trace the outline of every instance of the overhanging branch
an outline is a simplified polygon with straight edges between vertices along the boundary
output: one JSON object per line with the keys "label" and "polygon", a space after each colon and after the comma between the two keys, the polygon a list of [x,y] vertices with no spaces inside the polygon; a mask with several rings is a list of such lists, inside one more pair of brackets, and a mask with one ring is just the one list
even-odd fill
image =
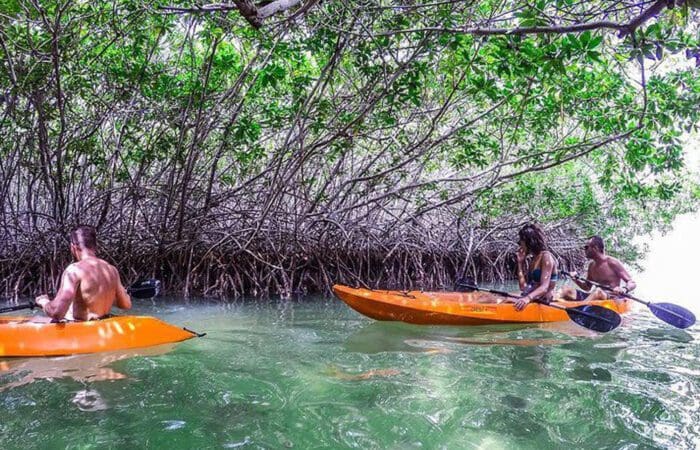
{"label": "overhanging branch", "polygon": [[386,35],[405,34],[421,32],[441,32],[459,34],[469,34],[477,36],[512,35],[563,34],[580,32],[601,29],[610,29],[619,31],[619,36],[623,37],[632,33],[642,25],[660,13],[665,9],[674,5],[674,0],[658,0],[637,16],[625,23],[619,23],[611,21],[599,21],[569,25],[543,26],[506,28],[462,27],[458,28],[430,27],[392,31],[376,34],[380,35]]}
{"label": "overhanging branch", "polygon": [[[218,3],[188,7],[167,6],[159,7],[159,9],[167,13],[180,14],[206,14],[218,12],[229,12],[237,9],[240,13],[254,28],[259,29],[262,25],[263,20],[274,15],[292,8],[298,5],[303,0],[279,0],[268,2],[261,6],[258,6],[250,0],[232,0],[234,4],[226,3]],[[309,0],[301,9],[306,10],[319,1],[317,0]]]}

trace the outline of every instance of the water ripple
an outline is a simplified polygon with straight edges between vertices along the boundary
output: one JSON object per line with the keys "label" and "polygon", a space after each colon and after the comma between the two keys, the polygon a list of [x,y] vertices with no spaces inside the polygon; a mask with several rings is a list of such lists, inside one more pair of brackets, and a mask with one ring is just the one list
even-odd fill
{"label": "water ripple", "polygon": [[428,327],[376,322],[362,318],[339,302],[282,302],[199,306],[173,304],[142,312],[166,314],[169,321],[209,333],[205,338],[185,342],[162,353],[89,358],[5,361],[0,377],[0,408],[7,412],[0,424],[4,448],[24,448],[28,439],[37,447],[138,447],[147,441],[151,447],[194,448],[492,448],[659,448],[692,449],[700,447],[700,330],[674,330],[643,310],[633,315],[617,330],[602,336],[568,323],[543,326]]}

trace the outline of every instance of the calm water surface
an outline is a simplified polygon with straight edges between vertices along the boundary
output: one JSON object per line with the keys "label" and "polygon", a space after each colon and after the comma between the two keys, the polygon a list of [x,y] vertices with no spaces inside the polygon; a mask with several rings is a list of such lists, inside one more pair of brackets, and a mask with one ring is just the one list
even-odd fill
{"label": "calm water surface", "polygon": [[160,299],[138,305],[136,311],[209,334],[180,344],[133,352],[39,359],[0,360],[0,436],[3,448],[300,448],[424,448],[537,449],[560,448],[700,448],[700,334],[698,326],[682,332],[658,321],[643,307],[626,318],[621,328],[602,336],[568,323],[545,326],[430,327],[374,322],[355,313],[338,300],[317,298],[300,301],[245,302],[223,305]]}

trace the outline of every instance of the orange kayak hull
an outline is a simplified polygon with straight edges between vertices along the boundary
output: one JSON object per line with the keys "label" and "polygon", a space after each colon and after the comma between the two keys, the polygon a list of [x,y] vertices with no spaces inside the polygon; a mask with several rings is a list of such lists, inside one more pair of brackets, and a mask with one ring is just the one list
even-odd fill
{"label": "orange kayak hull", "polygon": [[116,316],[100,320],[81,322],[51,323],[32,322],[30,317],[0,317],[0,357],[60,356],[64,355],[92,353],[145,347],[182,341],[198,336],[193,332],[171,325],[153,317],[145,316]]}
{"label": "orange kayak hull", "polygon": [[[486,292],[439,292],[371,290],[340,285],[334,285],[333,292],[349,306],[361,314],[376,320],[387,321],[399,321],[416,324],[433,325],[478,325],[536,323],[568,321],[569,317],[565,311],[534,303],[527,305],[523,311],[516,311],[512,303],[493,303],[502,298]],[[565,307],[573,307],[587,304],[603,306],[622,314],[630,310],[631,305],[629,300],[609,300],[582,302],[556,301],[558,305]]]}

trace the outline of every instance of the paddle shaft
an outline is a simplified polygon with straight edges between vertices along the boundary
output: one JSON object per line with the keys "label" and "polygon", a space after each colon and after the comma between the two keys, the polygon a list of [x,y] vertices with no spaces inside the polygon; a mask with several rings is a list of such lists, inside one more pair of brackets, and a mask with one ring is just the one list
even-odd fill
{"label": "paddle shaft", "polygon": [[[564,275],[568,276],[573,279],[586,282],[592,285],[600,288],[609,292],[612,292],[617,295],[620,295],[643,304],[646,306],[651,308],[654,302],[649,302],[638,298],[628,293],[620,293],[614,292],[613,288],[596,282],[577,275],[575,276],[565,271],[561,271]],[[684,320],[689,319],[685,316],[669,309],[664,308],[664,312],[672,315],[678,318]]]}
{"label": "paddle shaft", "polygon": [[[30,302],[22,304],[0,308],[0,314],[8,312],[18,311],[21,310],[38,308],[39,307],[34,301],[30,301]],[[135,287],[130,287],[126,289],[129,294],[136,292],[144,291],[150,289],[154,289],[154,286],[139,286]]]}
{"label": "paddle shaft", "polygon": [[592,285],[600,288],[609,292],[613,292],[617,295],[620,295],[648,306],[653,302],[648,302],[633,296],[628,293],[619,292],[621,293],[614,292],[613,288],[609,286],[601,284],[596,282],[577,275],[575,276],[570,273],[565,271],[560,271],[565,275],[571,278],[588,283]]}
{"label": "paddle shaft", "polygon": [[521,297],[504,291],[502,291],[496,290],[478,287],[474,285],[469,284],[465,284],[459,283],[460,286],[462,286],[470,288],[474,290],[487,292],[507,297],[512,298],[519,298]]}
{"label": "paddle shaft", "polygon": [[[588,317],[592,319],[598,320],[602,320],[608,323],[613,323],[607,319],[587,312],[572,308],[568,308],[560,306],[533,300],[533,302],[537,303],[556,309],[562,310],[569,314],[569,310],[575,311],[575,314],[577,314]],[[521,297],[504,291],[482,288],[473,285],[463,284],[459,285],[470,288],[476,290],[480,291],[484,291],[495,294],[511,298],[519,298]]]}
{"label": "paddle shaft", "polygon": [[32,309],[38,306],[35,302],[32,302],[28,303],[12,306],[0,308],[0,313],[3,313],[15,311],[27,309]]}

